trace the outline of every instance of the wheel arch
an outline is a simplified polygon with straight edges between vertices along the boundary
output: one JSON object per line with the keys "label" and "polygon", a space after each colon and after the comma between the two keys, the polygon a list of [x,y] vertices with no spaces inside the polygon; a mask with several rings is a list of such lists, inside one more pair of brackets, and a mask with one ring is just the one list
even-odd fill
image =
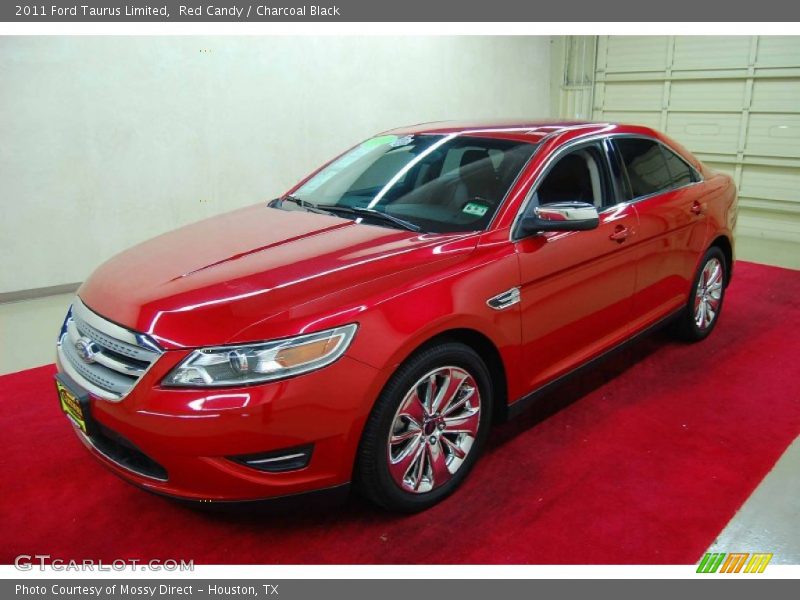
{"label": "wheel arch", "polygon": [[454,328],[439,332],[421,343],[410,352],[403,362],[422,350],[442,343],[451,342],[461,343],[469,347],[477,353],[485,363],[490,375],[492,388],[492,414],[494,423],[501,422],[507,418],[508,408],[508,382],[506,368],[499,350],[493,341],[484,334],[477,330],[469,328]]}
{"label": "wheel arch", "polygon": [[729,285],[732,276],[733,268],[733,246],[727,235],[718,235],[712,242],[708,248],[717,247],[722,251],[725,258],[726,266],[726,285]]}

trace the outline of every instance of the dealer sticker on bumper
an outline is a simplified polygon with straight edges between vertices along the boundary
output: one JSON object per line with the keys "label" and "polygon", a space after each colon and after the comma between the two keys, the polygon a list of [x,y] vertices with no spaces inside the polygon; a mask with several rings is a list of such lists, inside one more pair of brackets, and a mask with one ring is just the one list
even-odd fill
{"label": "dealer sticker on bumper", "polygon": [[81,404],[75,394],[66,387],[56,378],[56,386],[62,410],[84,433],[87,433],[86,418]]}

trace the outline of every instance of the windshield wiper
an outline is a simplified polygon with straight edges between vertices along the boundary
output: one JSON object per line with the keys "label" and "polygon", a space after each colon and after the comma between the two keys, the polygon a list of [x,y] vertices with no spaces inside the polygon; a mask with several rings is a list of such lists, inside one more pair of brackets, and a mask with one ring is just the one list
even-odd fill
{"label": "windshield wiper", "polygon": [[415,232],[421,231],[421,227],[415,224],[395,216],[376,210],[363,207],[352,207],[333,205],[323,207],[293,195],[288,195],[269,201],[268,206],[278,208],[286,201],[290,201],[299,207],[310,212],[329,215],[333,215],[339,213],[371,217],[388,222],[407,230]]}
{"label": "windshield wiper", "polygon": [[410,231],[417,232],[421,231],[421,227],[413,223],[383,212],[363,207],[351,207],[333,205],[325,207],[325,210],[331,213],[337,213],[337,212],[375,218],[383,221],[388,222]]}
{"label": "windshield wiper", "polygon": [[280,208],[285,201],[290,201],[306,211],[321,214],[331,215],[332,212],[321,208],[317,205],[313,203],[298,197],[290,195],[287,195],[282,197],[274,199],[268,203],[268,206],[276,208]]}

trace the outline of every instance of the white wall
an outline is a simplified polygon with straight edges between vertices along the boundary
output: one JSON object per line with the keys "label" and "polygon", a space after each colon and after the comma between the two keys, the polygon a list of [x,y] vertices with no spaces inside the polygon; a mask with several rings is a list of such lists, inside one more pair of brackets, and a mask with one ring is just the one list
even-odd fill
{"label": "white wall", "polygon": [[0,293],[82,281],[98,263],[126,247],[187,222],[275,196],[327,158],[376,132],[400,125],[440,119],[549,115],[549,38],[495,37],[235,37],[4,37],[0,45]]}

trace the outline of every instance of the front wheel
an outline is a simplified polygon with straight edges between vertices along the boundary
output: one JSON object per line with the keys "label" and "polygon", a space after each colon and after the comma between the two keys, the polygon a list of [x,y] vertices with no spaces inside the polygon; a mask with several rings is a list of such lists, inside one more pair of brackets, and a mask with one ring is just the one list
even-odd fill
{"label": "front wheel", "polygon": [[480,357],[469,347],[459,343],[449,342],[429,348],[413,356],[394,374],[376,403],[365,428],[359,453],[356,477],[358,487],[369,499],[389,509],[407,512],[423,510],[437,503],[454,491],[463,480],[477,459],[487,435],[491,420],[492,398],[489,372]]}
{"label": "front wheel", "polygon": [[722,309],[727,282],[727,266],[725,257],[722,251],[716,247],[712,247],[706,253],[700,263],[699,269],[695,277],[687,304],[676,322],[676,332],[680,338],[689,341],[699,341],[708,336],[715,327]]}

